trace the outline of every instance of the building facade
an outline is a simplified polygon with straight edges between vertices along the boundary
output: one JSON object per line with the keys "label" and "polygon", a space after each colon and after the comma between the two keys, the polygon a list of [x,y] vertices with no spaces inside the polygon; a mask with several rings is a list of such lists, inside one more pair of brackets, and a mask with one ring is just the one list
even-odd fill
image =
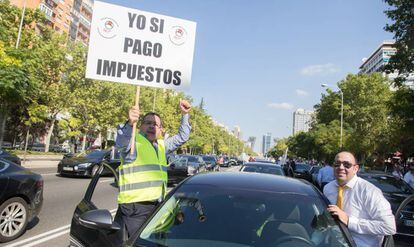
{"label": "building facade", "polygon": [[253,150],[254,150],[256,138],[255,136],[250,136],[248,139],[247,143],[248,143],[247,145]]}
{"label": "building facade", "polygon": [[293,134],[295,134],[299,132],[308,132],[311,126],[313,116],[314,112],[309,110],[299,109],[297,109],[293,114]]}
{"label": "building facade", "polygon": [[[388,75],[385,73],[380,71],[383,66],[388,63],[390,59],[397,51],[395,47],[395,42],[392,40],[383,41],[379,46],[368,58],[363,60],[363,64],[358,68],[360,69],[359,74],[371,74],[375,72],[382,72],[383,76],[387,76],[391,80],[395,79],[398,75],[398,73],[393,73]],[[412,87],[414,84],[414,74],[410,74],[405,84]]]}
{"label": "building facade", "polygon": [[44,12],[49,25],[57,32],[68,35],[68,40],[73,41],[79,41],[86,45],[88,45],[93,8],[93,0],[11,0],[11,4],[21,8],[25,5],[29,8],[33,9],[38,8],[43,12]]}
{"label": "building facade", "polygon": [[262,146],[262,151],[263,155],[267,155],[265,154],[270,150],[271,146],[271,133],[267,133],[266,135],[263,135]]}

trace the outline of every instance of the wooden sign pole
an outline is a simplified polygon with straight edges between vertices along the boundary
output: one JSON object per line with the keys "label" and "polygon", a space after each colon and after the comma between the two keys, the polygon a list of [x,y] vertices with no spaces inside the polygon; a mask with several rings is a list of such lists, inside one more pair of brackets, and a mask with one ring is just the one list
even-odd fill
{"label": "wooden sign pole", "polygon": [[[135,140],[136,128],[137,122],[134,122],[133,125],[131,140],[131,147],[130,154],[133,155],[134,155],[135,151]],[[139,101],[140,91],[140,87],[141,86],[137,85],[136,90],[135,107],[136,105],[139,109]]]}

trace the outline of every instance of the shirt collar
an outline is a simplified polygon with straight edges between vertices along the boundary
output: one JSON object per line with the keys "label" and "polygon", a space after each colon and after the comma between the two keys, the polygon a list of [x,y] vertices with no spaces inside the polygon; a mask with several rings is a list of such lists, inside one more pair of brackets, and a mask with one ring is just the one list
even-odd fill
{"label": "shirt collar", "polygon": [[[358,177],[356,173],[353,178],[345,184],[346,187],[351,189],[355,186],[358,179]],[[335,183],[338,188],[339,185],[337,181],[336,179],[335,182]]]}

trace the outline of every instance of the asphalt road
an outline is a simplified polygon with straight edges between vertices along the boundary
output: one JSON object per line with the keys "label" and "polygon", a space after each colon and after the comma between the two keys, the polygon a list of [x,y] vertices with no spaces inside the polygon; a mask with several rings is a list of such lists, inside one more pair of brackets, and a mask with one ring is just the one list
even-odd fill
{"label": "asphalt road", "polygon": [[[72,216],[76,206],[84,195],[90,180],[89,178],[77,178],[59,177],[56,173],[56,168],[31,168],[31,170],[42,175],[44,180],[44,195],[43,206],[38,218],[32,221],[24,235],[17,239],[4,245],[12,247],[17,246],[49,246],[53,247],[68,246],[69,240],[69,230]],[[117,206],[116,201],[117,189],[111,185],[114,179],[110,177],[105,177],[100,180],[98,185],[94,194],[93,200],[98,207],[115,210]]]}

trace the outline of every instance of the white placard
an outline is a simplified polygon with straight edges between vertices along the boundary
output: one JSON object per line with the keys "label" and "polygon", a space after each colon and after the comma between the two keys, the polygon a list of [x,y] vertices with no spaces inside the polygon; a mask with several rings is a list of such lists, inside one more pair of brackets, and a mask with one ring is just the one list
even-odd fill
{"label": "white placard", "polygon": [[186,90],[190,86],[196,27],[196,23],[191,21],[171,17],[97,1],[95,0],[91,28],[86,73],[87,78],[146,86],[180,90]]}

